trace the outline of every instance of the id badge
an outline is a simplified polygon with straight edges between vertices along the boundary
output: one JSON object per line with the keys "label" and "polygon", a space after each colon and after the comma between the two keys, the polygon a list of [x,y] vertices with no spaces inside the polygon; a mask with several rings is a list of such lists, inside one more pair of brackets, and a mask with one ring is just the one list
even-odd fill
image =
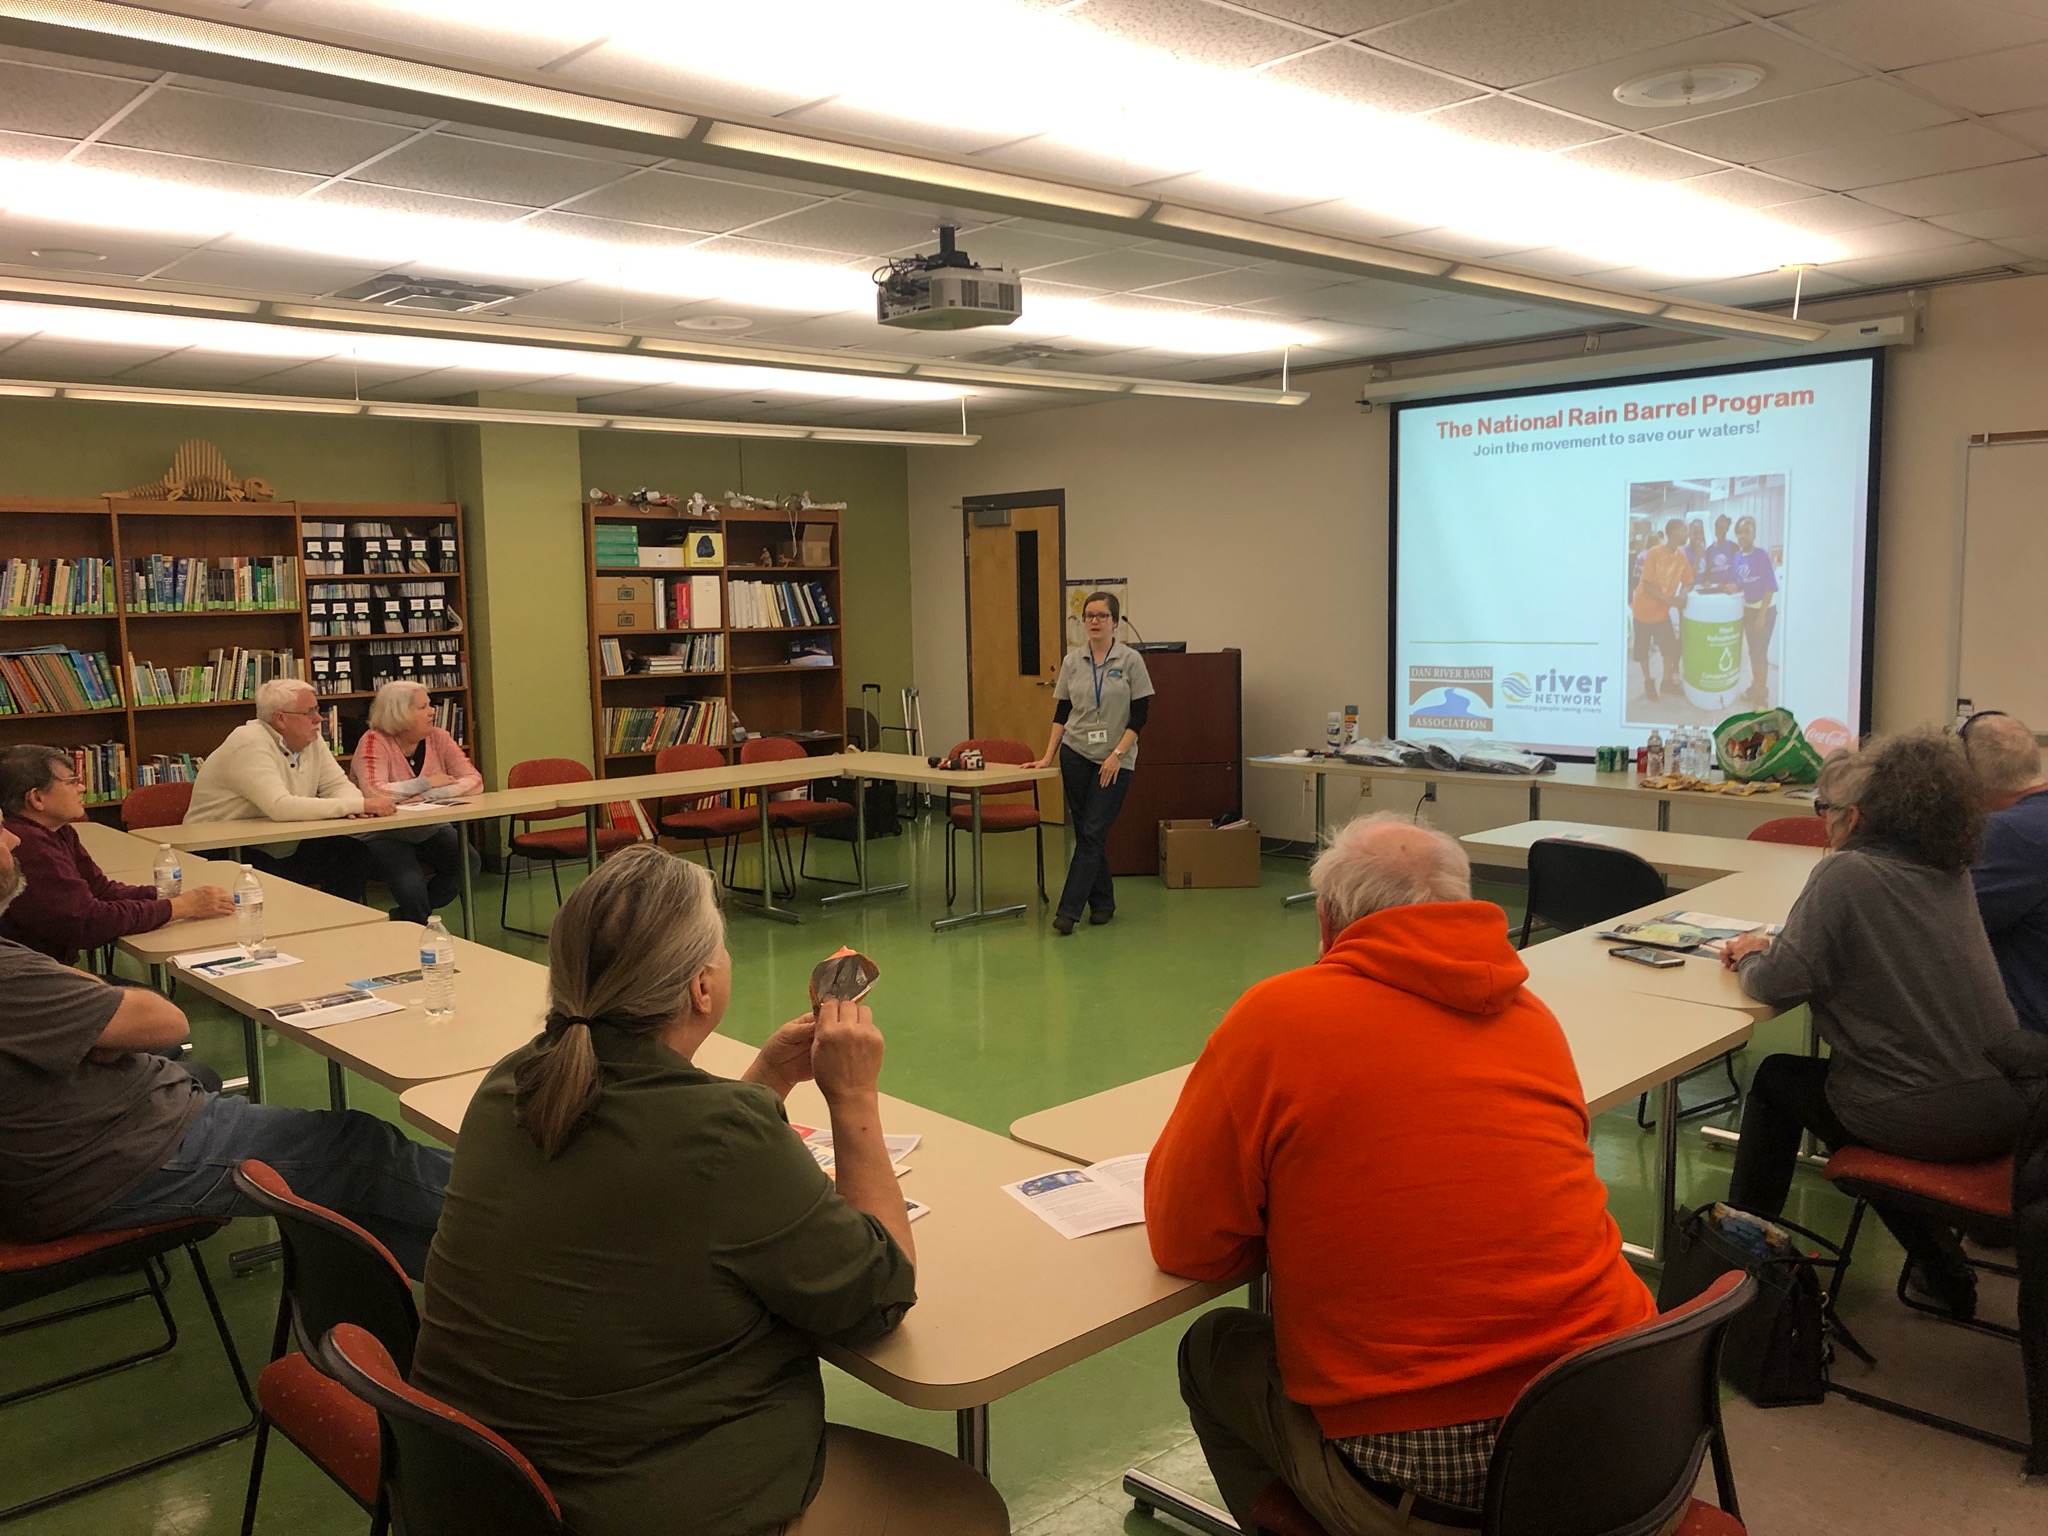
{"label": "id badge", "polygon": [[1087,732],[1087,740],[1089,744],[1100,744],[1108,741],[1108,732],[1104,729],[1094,729]]}

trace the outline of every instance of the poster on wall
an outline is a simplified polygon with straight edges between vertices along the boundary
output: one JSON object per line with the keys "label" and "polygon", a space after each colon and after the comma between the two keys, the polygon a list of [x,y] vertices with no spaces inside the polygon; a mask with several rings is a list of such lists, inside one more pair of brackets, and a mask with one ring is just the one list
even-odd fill
{"label": "poster on wall", "polygon": [[1065,580],[1065,641],[1068,649],[1078,649],[1087,643],[1082,614],[1086,600],[1094,593],[1107,593],[1115,598],[1119,615],[1129,612],[1128,578],[1113,577],[1109,578],[1076,578]]}

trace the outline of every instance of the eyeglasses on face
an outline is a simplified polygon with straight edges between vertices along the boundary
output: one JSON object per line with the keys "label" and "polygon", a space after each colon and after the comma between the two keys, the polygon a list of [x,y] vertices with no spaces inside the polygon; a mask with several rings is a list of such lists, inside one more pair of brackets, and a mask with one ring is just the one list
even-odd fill
{"label": "eyeglasses on face", "polygon": [[1113,616],[1106,612],[1096,611],[1091,611],[1084,614],[1084,622],[1113,622]]}

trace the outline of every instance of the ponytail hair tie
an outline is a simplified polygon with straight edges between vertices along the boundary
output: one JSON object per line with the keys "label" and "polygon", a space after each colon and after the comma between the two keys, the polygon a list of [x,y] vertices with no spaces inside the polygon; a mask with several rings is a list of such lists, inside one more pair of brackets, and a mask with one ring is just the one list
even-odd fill
{"label": "ponytail hair tie", "polygon": [[571,1026],[580,1025],[588,1028],[598,1021],[590,1017],[579,1015],[566,1014],[551,1010],[546,1017],[545,1031],[550,1035],[558,1035]]}

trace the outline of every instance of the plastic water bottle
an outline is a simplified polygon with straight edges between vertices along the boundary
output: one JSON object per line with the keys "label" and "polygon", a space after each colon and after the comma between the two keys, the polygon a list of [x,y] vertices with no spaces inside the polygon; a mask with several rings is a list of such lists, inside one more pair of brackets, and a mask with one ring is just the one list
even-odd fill
{"label": "plastic water bottle", "polygon": [[182,869],[178,856],[168,844],[161,844],[153,868],[153,877],[157,898],[167,900],[182,894]]}
{"label": "plastic water bottle", "polygon": [[455,1003],[455,956],[452,938],[437,915],[432,915],[422,931],[419,946],[419,961],[425,984],[425,1008],[429,1019],[447,1019],[453,1015]]}
{"label": "plastic water bottle", "polygon": [[264,894],[252,866],[244,864],[232,892],[237,942],[251,959],[267,957],[276,952],[265,942]]}
{"label": "plastic water bottle", "polygon": [[1645,771],[1646,776],[1655,778],[1665,773],[1665,745],[1661,731],[1653,729],[1647,744]]}

